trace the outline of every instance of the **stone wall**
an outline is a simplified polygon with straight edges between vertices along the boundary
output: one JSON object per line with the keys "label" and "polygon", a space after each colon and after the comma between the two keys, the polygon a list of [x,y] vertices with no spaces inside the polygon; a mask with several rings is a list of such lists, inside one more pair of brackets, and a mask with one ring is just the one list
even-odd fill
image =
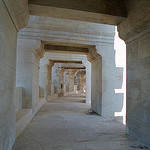
{"label": "stone wall", "polygon": [[150,78],[149,74],[150,66],[150,43],[149,45],[150,34],[148,34],[144,36],[127,44],[127,133],[135,137],[136,137],[146,143],[149,144],[150,138],[149,131],[150,133],[150,126],[149,121],[150,123],[150,116],[149,118],[150,112],[150,100],[149,102],[150,94],[149,90],[150,88]]}
{"label": "stone wall", "polygon": [[1,13],[0,22],[0,39],[1,37],[0,44],[0,149],[3,150],[10,150],[13,143],[14,143],[15,137],[15,102],[14,100],[16,72],[16,50],[17,36],[17,32],[13,23],[6,8],[2,1],[3,0],[0,0],[0,15]]}
{"label": "stone wall", "polygon": [[126,5],[128,6],[129,12],[128,19],[127,19],[118,26],[118,29],[120,37],[125,40],[127,47],[127,124],[126,122],[127,133],[131,136],[141,141],[150,146],[150,91],[149,93],[150,85],[150,41],[149,43],[150,35],[150,24],[149,26],[150,20],[150,1],[144,0],[145,1],[140,1],[134,5],[133,6],[131,1],[126,1]]}
{"label": "stone wall", "polygon": [[23,92],[22,105],[23,109],[32,109],[33,115],[38,111],[39,107],[39,62],[40,58],[36,52],[35,50],[39,48],[40,48],[40,41],[32,40],[28,40],[18,39],[17,48],[17,60],[16,79],[16,85],[20,87],[23,87]]}

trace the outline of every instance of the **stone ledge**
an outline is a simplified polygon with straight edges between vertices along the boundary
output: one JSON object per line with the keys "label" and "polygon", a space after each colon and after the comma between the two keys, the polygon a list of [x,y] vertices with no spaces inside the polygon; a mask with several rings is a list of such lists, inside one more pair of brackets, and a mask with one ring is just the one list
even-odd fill
{"label": "stone ledge", "polygon": [[19,110],[16,114],[16,139],[19,135],[25,128],[29,123],[32,118],[32,109],[23,109]]}

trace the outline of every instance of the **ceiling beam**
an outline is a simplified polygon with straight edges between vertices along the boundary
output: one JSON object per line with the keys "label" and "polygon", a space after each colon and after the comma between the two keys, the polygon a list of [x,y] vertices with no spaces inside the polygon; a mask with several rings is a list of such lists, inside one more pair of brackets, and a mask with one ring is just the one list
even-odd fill
{"label": "ceiling beam", "polygon": [[127,14],[126,9],[124,5],[123,0],[86,0],[85,2],[82,0],[29,0],[29,7],[30,15],[43,16],[48,17],[59,18],[75,20],[90,22],[102,23],[104,24],[117,25],[123,21],[125,18],[126,20]]}
{"label": "ceiling beam", "polygon": [[68,63],[71,64],[69,63],[74,64],[82,64],[82,61],[72,61],[60,60],[49,60],[52,61],[55,63]]}
{"label": "ceiling beam", "polygon": [[57,53],[62,52],[73,52],[78,53],[81,54],[79,53],[83,54],[87,54],[89,52],[88,48],[74,47],[67,46],[53,45],[45,44],[44,47],[45,52],[59,52]]}
{"label": "ceiling beam", "polygon": [[76,69],[78,70],[83,69],[87,69],[84,67],[60,67],[63,69]]}

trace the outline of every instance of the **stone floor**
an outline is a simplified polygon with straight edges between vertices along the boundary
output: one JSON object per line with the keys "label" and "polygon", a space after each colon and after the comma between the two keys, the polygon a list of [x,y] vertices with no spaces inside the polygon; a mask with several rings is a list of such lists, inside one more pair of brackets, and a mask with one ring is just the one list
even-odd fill
{"label": "stone floor", "polygon": [[[148,149],[141,144],[137,141],[133,139],[128,137],[125,133],[125,127],[114,119],[112,118],[107,119],[99,116],[95,114],[90,111],[90,106],[84,103],[80,103],[81,99],[83,98],[82,95],[72,95],[58,99],[51,103],[46,103],[39,111],[32,120],[28,126],[20,135],[17,139],[12,149],[13,150],[133,150]],[[70,98],[70,103],[69,101]]]}

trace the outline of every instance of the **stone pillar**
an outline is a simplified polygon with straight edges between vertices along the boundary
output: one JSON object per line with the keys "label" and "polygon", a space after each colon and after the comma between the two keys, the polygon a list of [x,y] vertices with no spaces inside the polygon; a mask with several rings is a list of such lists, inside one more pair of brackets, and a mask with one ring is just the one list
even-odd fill
{"label": "stone pillar", "polygon": [[87,59],[86,61],[82,61],[84,65],[86,68],[86,103],[89,104],[91,103],[91,64]]}
{"label": "stone pillar", "polygon": [[40,88],[39,93],[39,97],[41,98],[45,98],[47,101],[48,93],[50,90],[49,88],[48,90],[49,78],[49,74],[48,70],[49,72],[49,67],[51,67],[47,64],[43,64],[45,65],[40,65],[39,80],[39,90]]}
{"label": "stone pillar", "polygon": [[77,91],[80,91],[81,87],[81,77],[80,70],[78,70],[77,73]]}
{"label": "stone pillar", "polygon": [[65,69],[63,68],[61,68],[60,73],[60,89],[61,87],[60,92],[61,96],[64,96],[64,75]]}
{"label": "stone pillar", "polygon": [[58,89],[59,91],[58,87],[59,77],[59,73],[58,75],[59,70],[57,64],[55,64],[52,69],[52,84],[54,87],[54,94],[58,94]]}
{"label": "stone pillar", "polygon": [[53,93],[52,84],[52,68],[54,65],[53,61],[45,60],[45,58],[42,58],[40,61],[40,69],[39,80],[40,92],[39,90],[40,94],[39,92],[41,98],[45,98],[48,102],[50,99],[51,94],[55,94]]}
{"label": "stone pillar", "polygon": [[78,70],[74,69],[76,70],[72,69],[70,70],[69,71],[69,92],[71,95],[74,91],[74,80],[75,72]]}
{"label": "stone pillar", "polygon": [[127,51],[126,49],[127,55],[127,119],[126,126],[127,132],[128,134],[150,146],[150,111],[150,14],[150,1],[140,1],[130,12],[128,18],[128,19],[121,23],[118,27],[119,34],[121,38],[125,40],[127,47]]}
{"label": "stone pillar", "polygon": [[48,80],[47,87],[47,95],[48,101],[50,99],[50,95],[53,94],[54,94],[54,90],[52,86],[52,67],[54,66],[54,62],[53,61],[49,61],[49,65],[47,65],[48,72],[47,73]]}
{"label": "stone pillar", "polygon": [[85,77],[86,73],[82,73],[81,76],[81,80],[80,85],[81,83],[81,89],[80,87],[81,92],[84,92],[85,88],[84,90],[85,84]]}
{"label": "stone pillar", "polygon": [[74,91],[74,77],[76,70],[68,69],[65,70],[64,79],[64,83],[65,89],[64,87],[65,91],[66,92],[69,94],[72,94]]}
{"label": "stone pillar", "polygon": [[22,106],[24,108],[31,108],[33,113],[33,115],[37,112],[39,108],[38,104],[39,100],[39,61],[42,56],[43,56],[43,52],[41,46],[41,41],[22,39],[18,39],[17,48],[17,62],[16,81],[16,85],[20,87],[23,87],[23,91]]}
{"label": "stone pillar", "polygon": [[93,111],[100,115],[102,115],[102,57],[97,53],[95,48],[93,47],[92,47],[88,50],[90,50],[88,56],[87,55],[88,61],[92,62],[91,63],[91,107]]}

